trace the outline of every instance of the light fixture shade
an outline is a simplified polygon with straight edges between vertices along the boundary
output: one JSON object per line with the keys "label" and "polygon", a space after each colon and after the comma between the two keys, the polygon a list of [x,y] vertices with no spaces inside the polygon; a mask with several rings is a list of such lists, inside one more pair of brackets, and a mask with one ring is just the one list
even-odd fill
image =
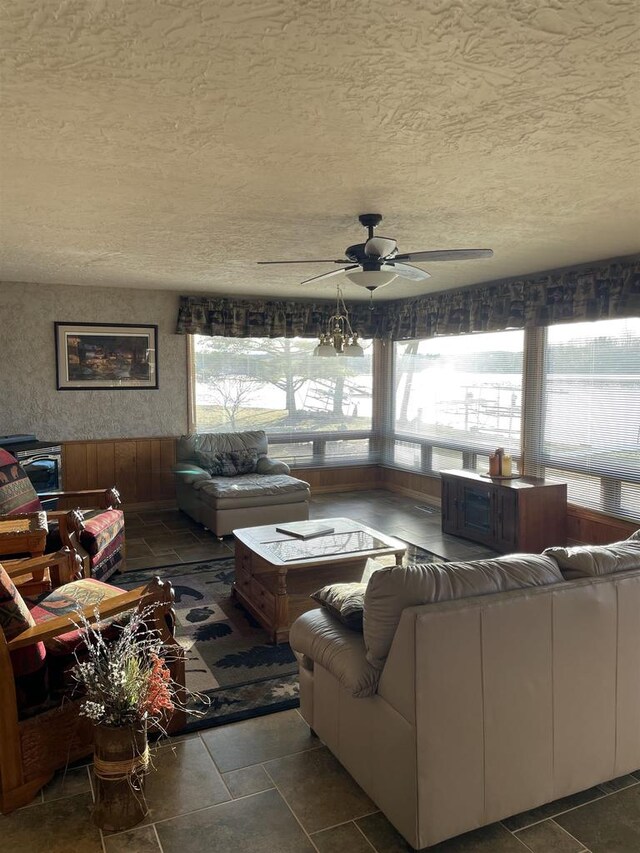
{"label": "light fixture shade", "polygon": [[337,353],[332,343],[331,342],[321,341],[315,348],[313,352],[313,357],[336,357]]}
{"label": "light fixture shade", "polygon": [[346,357],[364,357],[364,351],[360,344],[355,340],[351,343],[349,343],[344,346],[343,355]]}
{"label": "light fixture shade", "polygon": [[346,272],[346,277],[354,283],[362,287],[369,288],[377,288],[387,285],[397,277],[396,271],[380,270],[365,270],[361,271]]}

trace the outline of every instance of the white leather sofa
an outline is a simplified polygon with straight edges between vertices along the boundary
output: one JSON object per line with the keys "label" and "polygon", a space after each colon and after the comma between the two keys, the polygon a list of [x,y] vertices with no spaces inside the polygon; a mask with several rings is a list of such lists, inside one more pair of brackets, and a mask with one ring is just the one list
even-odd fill
{"label": "white leather sofa", "polygon": [[[374,572],[364,595],[364,633],[345,627],[323,608],[305,613],[292,626],[289,640],[300,662],[301,711],[306,721],[409,843],[418,849],[639,769],[640,765],[640,540],[633,537],[615,553],[615,545],[594,549],[548,549],[545,555],[552,567],[533,566],[535,586],[525,586],[532,555],[463,564],[460,578],[443,566],[417,574],[397,567]],[[486,594],[488,577],[498,563],[523,559],[524,587]],[[556,559],[571,581],[553,573]],[[498,577],[492,588],[504,589],[504,577]],[[514,574],[503,566],[498,573]]]}
{"label": "white leather sofa", "polygon": [[[178,507],[192,518],[220,537],[231,533],[234,528],[247,527],[308,519],[310,491],[308,482],[292,477],[287,463],[268,458],[268,445],[265,431],[258,430],[235,433],[208,433],[183,435],[178,439],[174,472]],[[235,473],[239,467],[247,473]],[[220,473],[211,475],[212,470]]]}

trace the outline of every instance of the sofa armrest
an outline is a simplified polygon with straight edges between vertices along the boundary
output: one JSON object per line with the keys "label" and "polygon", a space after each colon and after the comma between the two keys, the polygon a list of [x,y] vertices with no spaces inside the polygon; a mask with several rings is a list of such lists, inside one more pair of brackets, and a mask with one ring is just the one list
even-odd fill
{"label": "sofa armrest", "polygon": [[272,459],[267,456],[263,456],[258,459],[256,467],[256,472],[260,474],[290,474],[290,468],[288,464],[282,461],[276,459]]}
{"label": "sofa armrest", "polygon": [[289,640],[291,646],[297,656],[302,655],[307,659],[303,664],[307,669],[309,660],[327,669],[354,697],[361,698],[371,696],[376,692],[379,674],[366,660],[363,634],[345,627],[322,608],[303,613],[291,626]]}
{"label": "sofa armrest", "polygon": [[193,462],[185,460],[175,464],[172,469],[177,481],[187,485],[191,485],[197,482],[211,479],[211,475],[205,470]]}

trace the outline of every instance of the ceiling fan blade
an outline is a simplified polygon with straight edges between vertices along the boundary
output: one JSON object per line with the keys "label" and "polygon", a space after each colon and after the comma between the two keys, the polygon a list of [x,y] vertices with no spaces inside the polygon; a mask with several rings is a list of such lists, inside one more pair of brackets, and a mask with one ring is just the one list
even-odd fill
{"label": "ceiling fan blade", "polygon": [[355,264],[333,271],[316,276],[302,281],[301,284],[307,284],[312,282],[321,280],[340,275],[350,270],[358,268],[359,265]]}
{"label": "ceiling fan blade", "polygon": [[391,267],[397,272],[398,276],[414,281],[422,281],[430,278],[431,277],[429,273],[419,268],[407,264],[394,262],[390,261],[384,266]]}
{"label": "ceiling fan blade", "polygon": [[337,260],[333,259],[321,259],[299,260],[289,260],[267,261],[259,261],[255,263],[262,265],[275,264],[295,264],[318,263],[331,263],[342,264],[348,261],[346,258]]}
{"label": "ceiling fan blade", "polygon": [[394,260],[399,261],[435,261],[457,261],[471,259],[488,258],[493,256],[493,250],[489,249],[452,249],[450,250],[442,250],[415,252],[396,255]]}

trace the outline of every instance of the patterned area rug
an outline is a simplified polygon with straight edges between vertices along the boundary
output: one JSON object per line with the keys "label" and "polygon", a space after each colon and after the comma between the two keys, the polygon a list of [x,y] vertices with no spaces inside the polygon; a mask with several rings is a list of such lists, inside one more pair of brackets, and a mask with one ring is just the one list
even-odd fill
{"label": "patterned area rug", "polygon": [[[289,645],[285,643],[275,645],[269,642],[266,632],[245,609],[232,598],[231,591],[234,578],[234,558],[226,558],[154,569],[137,570],[117,575],[112,580],[117,586],[128,589],[143,585],[155,575],[171,582],[175,590],[178,640],[186,652],[186,683],[190,691],[207,695],[211,703],[191,706],[202,715],[189,715],[186,732],[245,719],[299,706],[297,664]],[[410,545],[405,562],[441,562],[442,558]]]}

